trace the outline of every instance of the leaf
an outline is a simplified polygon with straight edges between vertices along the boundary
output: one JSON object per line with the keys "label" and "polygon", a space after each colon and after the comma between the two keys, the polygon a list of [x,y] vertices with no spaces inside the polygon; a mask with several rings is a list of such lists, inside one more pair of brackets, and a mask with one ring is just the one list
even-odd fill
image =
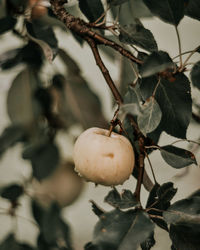
{"label": "leaf", "polygon": [[33,92],[37,86],[38,84],[38,80],[36,75],[29,67],[18,74],[16,78],[13,81],[11,87],[8,92],[7,101],[7,111],[10,118],[13,124],[20,125],[30,125],[34,120],[37,115],[39,115],[40,111],[33,97]]}
{"label": "leaf", "polygon": [[130,0],[107,0],[107,3],[114,6],[120,5]]}
{"label": "leaf", "polygon": [[[173,183],[172,182],[168,182],[166,183],[165,183],[160,186],[159,184],[155,184],[150,193],[147,201],[146,208],[152,208],[147,212],[150,214],[155,215],[162,216],[162,210],[164,211],[168,209],[170,205],[170,202],[178,190],[173,187]],[[152,219],[158,226],[167,231],[168,231],[168,228],[166,222],[163,220],[165,219],[152,218]]]}
{"label": "leaf", "polygon": [[14,28],[15,25],[17,21],[16,19],[10,16],[6,16],[8,17],[1,18],[0,21],[0,35],[8,31],[13,28]]}
{"label": "leaf", "polygon": [[172,60],[166,52],[162,51],[157,51],[159,52],[154,52],[145,59],[140,69],[140,75],[143,77],[147,77],[163,71],[167,69],[175,67],[175,66]]}
{"label": "leaf", "polygon": [[7,70],[18,65],[18,64],[25,63],[32,66],[30,67],[33,67],[39,69],[42,65],[42,52],[39,46],[35,43],[30,41],[29,43],[24,46],[25,47],[10,50],[0,55],[0,66],[2,70]]}
{"label": "leaf", "polygon": [[186,138],[186,134],[187,128],[190,122],[192,111],[192,105],[190,84],[188,79],[183,73],[179,73],[168,79],[164,78],[161,78],[160,81],[154,76],[146,78],[143,78],[140,87],[141,93],[145,101],[147,99],[152,95],[156,88],[155,98],[159,105],[162,112],[162,118],[158,128],[162,131],[166,131],[169,134],[176,137],[184,139]]}
{"label": "leaf", "polygon": [[104,9],[101,0],[77,0],[79,1],[79,5],[80,9],[85,16],[87,17],[90,22],[94,22],[99,18],[101,17],[104,12]]}
{"label": "leaf", "polygon": [[200,61],[196,62],[198,63],[195,63],[191,70],[190,75],[193,86],[199,89],[200,89]]}
{"label": "leaf", "polygon": [[11,201],[15,201],[24,193],[24,189],[23,186],[22,186],[18,184],[12,184],[8,186],[2,188],[0,192],[1,197],[7,199]]}
{"label": "leaf", "polygon": [[[56,88],[60,99],[60,104],[58,107],[59,112],[65,120],[66,124],[77,122],[81,124],[85,129],[91,127],[97,126],[103,127],[107,127],[108,124],[103,115],[102,110],[101,104],[98,96],[92,91],[87,83],[82,76],[78,75],[68,76],[70,77],[66,80],[62,75],[58,75],[53,78],[54,85],[59,84],[63,87],[59,88]],[[68,120],[70,116],[70,121]]]}
{"label": "leaf", "polygon": [[192,18],[196,19],[200,21],[200,4],[199,0],[189,0],[187,4],[186,3],[185,14],[188,16]]}
{"label": "leaf", "polygon": [[59,56],[65,64],[66,65],[68,70],[68,74],[75,75],[77,74],[78,76],[81,72],[80,68],[79,66],[71,56],[64,50],[60,48],[59,49],[58,54]]}
{"label": "leaf", "polygon": [[195,157],[193,153],[187,150],[170,145],[168,145],[160,148],[160,151],[163,158],[166,162],[168,164],[173,167],[178,169],[181,168],[185,167],[192,164],[197,164]]}
{"label": "leaf", "polygon": [[3,241],[2,243],[1,241],[0,248],[2,250],[8,250],[8,249],[12,250],[10,249],[15,250],[21,250],[13,234],[11,233],[6,236],[6,237]]}
{"label": "leaf", "polygon": [[139,211],[130,210],[126,212],[121,211],[116,209],[110,212],[105,213],[101,216],[99,221],[96,225],[94,231],[92,244],[99,249],[104,250],[108,249],[129,250],[136,250],[139,244],[145,240],[151,233],[155,229],[153,224],[145,212]]}
{"label": "leaf", "polygon": [[[52,57],[52,54],[54,59],[58,51],[58,42],[56,38],[55,34],[52,27],[49,25],[45,23],[44,23],[39,19],[35,19],[30,23],[31,22],[26,22],[26,27],[28,34],[29,37],[35,42],[40,45],[43,50],[45,55],[50,59],[51,55]],[[51,52],[50,50],[49,48],[51,48]],[[36,40],[33,39],[38,39]]]}
{"label": "leaf", "polygon": [[137,23],[134,23],[126,25],[120,27],[120,31],[119,40],[124,43],[128,44],[135,45],[141,48],[152,52],[157,50],[157,44],[155,40],[151,31],[143,27],[143,25],[139,22],[135,22]]}
{"label": "leaf", "polygon": [[155,244],[156,243],[154,237],[154,233],[151,233],[151,234],[141,245],[142,250],[150,250]]}
{"label": "leaf", "polygon": [[123,190],[121,194],[115,189],[113,190],[111,190],[105,198],[104,201],[111,205],[112,206],[116,208],[123,209],[130,208],[135,206],[139,204],[138,203],[135,197],[130,190]]}
{"label": "leaf", "polygon": [[140,129],[143,134],[145,135],[155,130],[161,121],[162,113],[158,104],[154,97],[150,97],[150,99],[147,99],[145,103],[142,106],[142,111],[137,118],[137,122]]}
{"label": "leaf", "polygon": [[165,22],[176,25],[177,26],[184,15],[184,0],[175,0],[177,1],[171,0],[165,0],[159,1],[161,0],[150,0],[152,1],[147,0],[143,0],[146,5],[154,15],[158,16],[159,18]]}
{"label": "leaf", "polygon": [[56,168],[59,162],[59,152],[57,146],[51,142],[46,142],[48,143],[43,143],[29,146],[23,153],[23,158],[26,159],[30,159],[32,166],[33,172],[33,176],[39,180],[43,179],[50,175]]}
{"label": "leaf", "polygon": [[15,125],[12,125],[8,127],[4,129],[4,130],[0,137],[0,156],[10,147],[14,146],[17,142],[19,142],[23,140],[25,135],[25,131],[24,131],[23,127]]}
{"label": "leaf", "polygon": [[52,205],[44,215],[43,218],[41,226],[41,230],[43,234],[44,239],[47,243],[51,245],[55,245],[55,244],[59,246],[61,244],[62,247],[68,250],[72,250],[70,235],[70,229],[68,225],[61,219],[60,215],[60,211],[59,207],[55,204],[52,204]]}

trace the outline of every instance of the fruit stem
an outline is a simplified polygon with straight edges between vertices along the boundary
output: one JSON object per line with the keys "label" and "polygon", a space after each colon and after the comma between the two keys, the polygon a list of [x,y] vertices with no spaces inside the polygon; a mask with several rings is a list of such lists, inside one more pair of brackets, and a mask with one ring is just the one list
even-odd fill
{"label": "fruit stem", "polygon": [[113,129],[113,125],[111,124],[108,135],[108,137],[110,137]]}

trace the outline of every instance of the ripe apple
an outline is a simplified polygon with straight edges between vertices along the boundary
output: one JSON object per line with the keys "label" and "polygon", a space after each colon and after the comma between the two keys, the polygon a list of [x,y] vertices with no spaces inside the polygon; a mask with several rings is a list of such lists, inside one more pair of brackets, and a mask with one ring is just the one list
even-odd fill
{"label": "ripe apple", "polygon": [[40,182],[34,179],[32,183],[33,188],[34,192],[34,197],[43,207],[47,207],[54,201],[58,202],[58,203],[61,207],[65,207],[71,204],[78,198],[81,193],[83,189],[84,184],[83,181],[77,174],[74,170],[74,164],[71,162],[66,162],[59,166],[53,174],[49,177],[45,179]]}
{"label": "ripe apple", "polygon": [[109,137],[109,131],[104,129],[94,127],[88,129],[81,134],[75,142],[73,155],[75,166],[75,171],[79,172],[79,174],[87,180],[93,182],[97,184],[101,184],[107,186],[114,186],[119,184],[123,184],[125,180],[127,180],[131,174],[133,170],[135,162],[135,157],[133,149],[131,144],[127,138],[114,132],[113,131]]}

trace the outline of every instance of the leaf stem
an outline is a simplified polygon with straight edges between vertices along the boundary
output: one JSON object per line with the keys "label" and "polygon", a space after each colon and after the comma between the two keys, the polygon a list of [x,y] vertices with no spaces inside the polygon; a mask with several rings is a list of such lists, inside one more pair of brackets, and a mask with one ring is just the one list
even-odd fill
{"label": "leaf stem", "polygon": [[152,164],[148,155],[145,150],[145,155],[147,159],[150,166],[153,177],[155,184],[157,184],[158,183],[156,179],[155,175]]}
{"label": "leaf stem", "polygon": [[182,49],[180,35],[177,27],[175,24],[175,29],[178,41],[178,47],[179,53],[180,63],[180,67],[181,69],[183,64],[182,59]]}
{"label": "leaf stem", "polygon": [[185,67],[187,64],[187,63],[194,54],[200,47],[199,45],[198,47],[197,47],[192,51],[191,52],[186,59],[183,64],[179,71],[181,72]]}

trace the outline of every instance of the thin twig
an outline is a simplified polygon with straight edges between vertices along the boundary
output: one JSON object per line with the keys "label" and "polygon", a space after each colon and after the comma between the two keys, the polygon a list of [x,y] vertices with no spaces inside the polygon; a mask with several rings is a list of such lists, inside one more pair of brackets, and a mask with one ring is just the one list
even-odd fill
{"label": "thin twig", "polygon": [[75,17],[67,12],[65,8],[63,6],[63,0],[50,0],[54,13],[66,26],[66,27],[80,36],[86,41],[86,37],[90,37],[91,38],[98,44],[104,44],[104,45],[112,48],[117,51],[124,56],[130,59],[130,60],[139,64],[142,64],[143,62],[137,58],[129,51],[125,49],[121,46],[111,40],[106,38],[92,30],[87,24],[86,22],[80,19]]}
{"label": "thin twig", "polygon": [[88,37],[85,37],[86,40],[90,46],[97,64],[101,71],[108,85],[111,90],[116,101],[119,105],[123,103],[123,100],[111,77],[108,70],[104,64],[99,53],[97,46],[95,42],[92,38]]}
{"label": "thin twig", "polygon": [[183,64],[182,63],[182,53],[181,42],[179,32],[177,27],[175,24],[175,29],[178,41],[179,56],[180,60],[180,67],[181,69]]}
{"label": "thin twig", "polygon": [[199,45],[198,47],[197,47],[192,51],[191,52],[186,59],[183,64],[181,68],[180,69],[181,72],[185,67],[187,64],[187,63],[189,60],[200,47]]}

